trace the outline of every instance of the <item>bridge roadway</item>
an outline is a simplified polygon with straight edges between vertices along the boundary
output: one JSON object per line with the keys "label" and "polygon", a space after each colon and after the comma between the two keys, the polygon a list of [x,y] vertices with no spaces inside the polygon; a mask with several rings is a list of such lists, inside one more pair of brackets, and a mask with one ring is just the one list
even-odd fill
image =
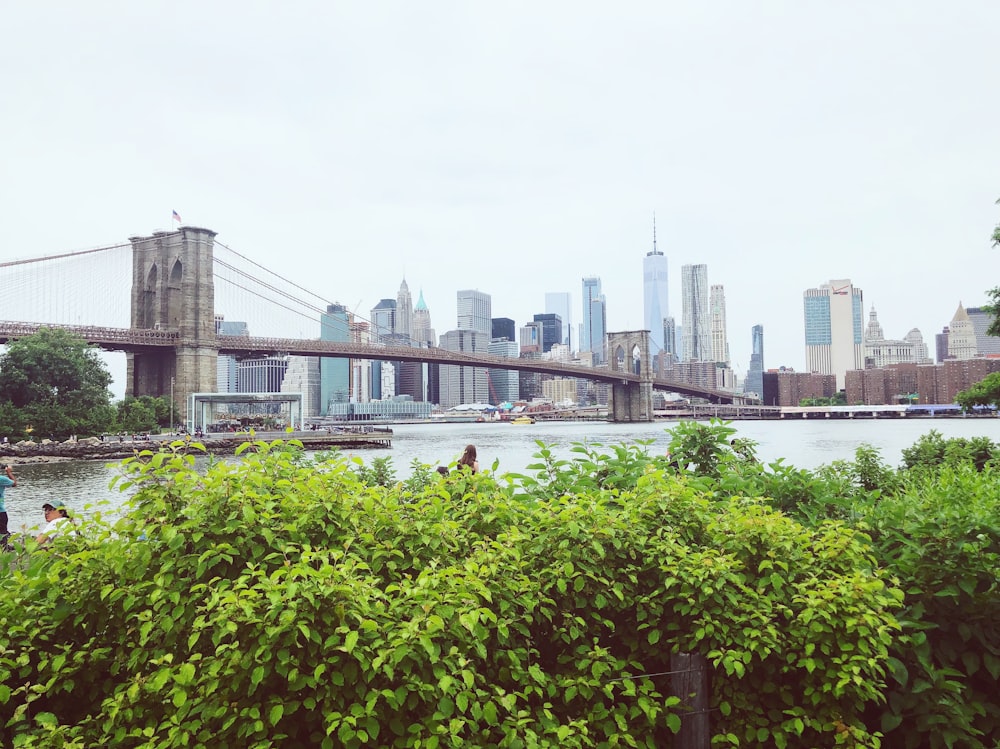
{"label": "bridge roadway", "polygon": [[[435,347],[427,348],[383,346],[304,339],[272,338],[218,335],[216,339],[219,353],[244,358],[277,354],[435,363],[447,365],[475,366],[547,374],[606,382],[641,382],[639,375],[554,361],[508,358],[491,355],[449,351]],[[172,331],[0,321],[0,344],[35,333],[42,328],[64,329],[105,350],[135,353],[160,348],[173,348],[182,342],[178,332]],[[713,403],[730,403],[741,400],[741,396],[729,392],[663,379],[652,379],[653,389],[706,399]]]}

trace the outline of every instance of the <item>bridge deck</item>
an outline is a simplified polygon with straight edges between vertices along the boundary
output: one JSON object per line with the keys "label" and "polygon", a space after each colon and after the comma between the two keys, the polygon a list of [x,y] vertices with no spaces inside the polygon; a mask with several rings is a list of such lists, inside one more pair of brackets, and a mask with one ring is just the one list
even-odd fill
{"label": "bridge deck", "polygon": [[[218,335],[215,342],[219,353],[246,358],[275,354],[433,363],[456,366],[472,366],[540,373],[612,383],[641,383],[643,378],[635,374],[555,361],[507,358],[485,354],[472,354],[433,347],[425,348],[348,343],[317,340]],[[0,343],[33,334],[41,328],[58,328],[67,330],[106,350],[136,352],[183,346],[184,342],[176,331],[148,329],[129,329],[0,321]],[[652,389],[707,399],[714,403],[730,403],[744,399],[740,394],[664,379],[652,379]]]}

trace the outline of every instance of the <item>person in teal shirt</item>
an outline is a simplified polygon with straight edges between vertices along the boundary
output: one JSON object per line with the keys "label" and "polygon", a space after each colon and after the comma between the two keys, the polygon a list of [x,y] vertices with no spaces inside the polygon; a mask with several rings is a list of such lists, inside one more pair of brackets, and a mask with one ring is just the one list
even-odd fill
{"label": "person in teal shirt", "polygon": [[0,548],[5,547],[9,536],[8,525],[8,517],[5,505],[4,494],[7,487],[17,487],[17,482],[8,463],[2,466],[4,473],[0,473]]}

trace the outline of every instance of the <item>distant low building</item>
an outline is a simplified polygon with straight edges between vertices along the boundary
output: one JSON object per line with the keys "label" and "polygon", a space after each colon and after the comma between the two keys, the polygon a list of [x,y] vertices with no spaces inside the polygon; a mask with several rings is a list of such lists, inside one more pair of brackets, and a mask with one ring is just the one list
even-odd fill
{"label": "distant low building", "polygon": [[978,357],[964,360],[954,359],[936,365],[898,364],[878,369],[856,370],[847,372],[846,396],[848,405],[890,405],[909,402],[923,404],[954,404],[957,394],[977,383],[991,373],[1000,372],[1000,358]]}
{"label": "distant low building", "polygon": [[798,406],[802,400],[810,399],[830,398],[837,394],[836,374],[802,373],[783,368],[778,370],[770,370],[762,373],[762,404],[772,406]]}
{"label": "distant low building", "polygon": [[542,391],[543,397],[557,404],[572,403],[577,403],[577,387],[575,378],[566,378],[558,377],[542,382]]}
{"label": "distant low building", "polygon": [[957,394],[984,379],[987,375],[1000,371],[1000,359],[990,358],[977,358],[965,360],[949,360],[940,365],[918,367],[918,382],[919,404],[943,404],[954,403]]}

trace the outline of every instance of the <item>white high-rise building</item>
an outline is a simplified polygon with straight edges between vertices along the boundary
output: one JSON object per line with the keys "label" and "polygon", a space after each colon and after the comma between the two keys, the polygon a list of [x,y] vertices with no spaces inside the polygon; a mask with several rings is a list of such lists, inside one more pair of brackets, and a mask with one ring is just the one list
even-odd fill
{"label": "white high-rise building", "polygon": [[929,357],[929,351],[921,332],[918,328],[912,328],[903,338],[913,346],[914,361],[918,364],[929,364],[933,362]]}
{"label": "white high-rise building", "polygon": [[806,358],[807,366],[811,372],[836,375],[838,389],[845,389],[847,370],[863,369],[864,363],[863,316],[863,296],[861,290],[854,287],[849,279],[832,280],[818,288],[807,289],[804,293],[804,311]]}
{"label": "white high-rise building", "polygon": [[[519,377],[519,372],[515,370],[497,369],[488,369],[490,401],[495,406],[505,402],[512,403],[518,399],[520,382]],[[488,345],[488,354],[517,360],[519,353],[518,342],[506,340],[492,340]]]}
{"label": "white high-rise building", "polygon": [[[489,398],[489,386],[487,369],[483,367],[440,365],[440,405],[444,408],[451,408],[462,404],[487,403]],[[490,334],[464,329],[445,332],[440,339],[440,348],[450,351],[483,354],[488,353]]]}
{"label": "white high-rise building", "polygon": [[562,322],[562,338],[561,342],[573,350],[578,346],[578,341],[572,340],[571,303],[571,296],[569,292],[545,292],[545,310],[546,314],[558,314]]}
{"label": "white high-rise building", "polygon": [[459,290],[457,294],[457,330],[469,330],[484,334],[488,340],[492,332],[491,298],[489,294],[475,290]]}
{"label": "white high-rise building", "polygon": [[320,397],[321,393],[320,366],[320,357],[289,356],[288,365],[281,386],[281,393],[302,393],[302,418],[308,418],[319,416],[321,409]]}
{"label": "white high-rise building", "polygon": [[902,363],[915,363],[916,359],[913,342],[909,339],[899,340],[886,339],[881,325],[878,320],[874,306],[870,309],[869,321],[865,329],[864,340],[864,368],[883,368],[887,366]]}
{"label": "white high-rise building", "polygon": [[650,331],[650,355],[655,356],[666,350],[664,339],[664,321],[669,316],[668,299],[668,266],[666,256],[657,249],[656,240],[655,218],[654,217],[652,250],[647,253],[643,261],[643,278],[644,328]]}
{"label": "white high-rise building", "polygon": [[727,330],[725,293],[722,285],[714,284],[710,286],[709,305],[712,360],[718,363],[724,363],[728,366],[730,362]]}
{"label": "white high-rise building", "polygon": [[684,361],[712,361],[712,356],[710,332],[707,264],[688,264],[681,267],[682,295],[682,349]]}

